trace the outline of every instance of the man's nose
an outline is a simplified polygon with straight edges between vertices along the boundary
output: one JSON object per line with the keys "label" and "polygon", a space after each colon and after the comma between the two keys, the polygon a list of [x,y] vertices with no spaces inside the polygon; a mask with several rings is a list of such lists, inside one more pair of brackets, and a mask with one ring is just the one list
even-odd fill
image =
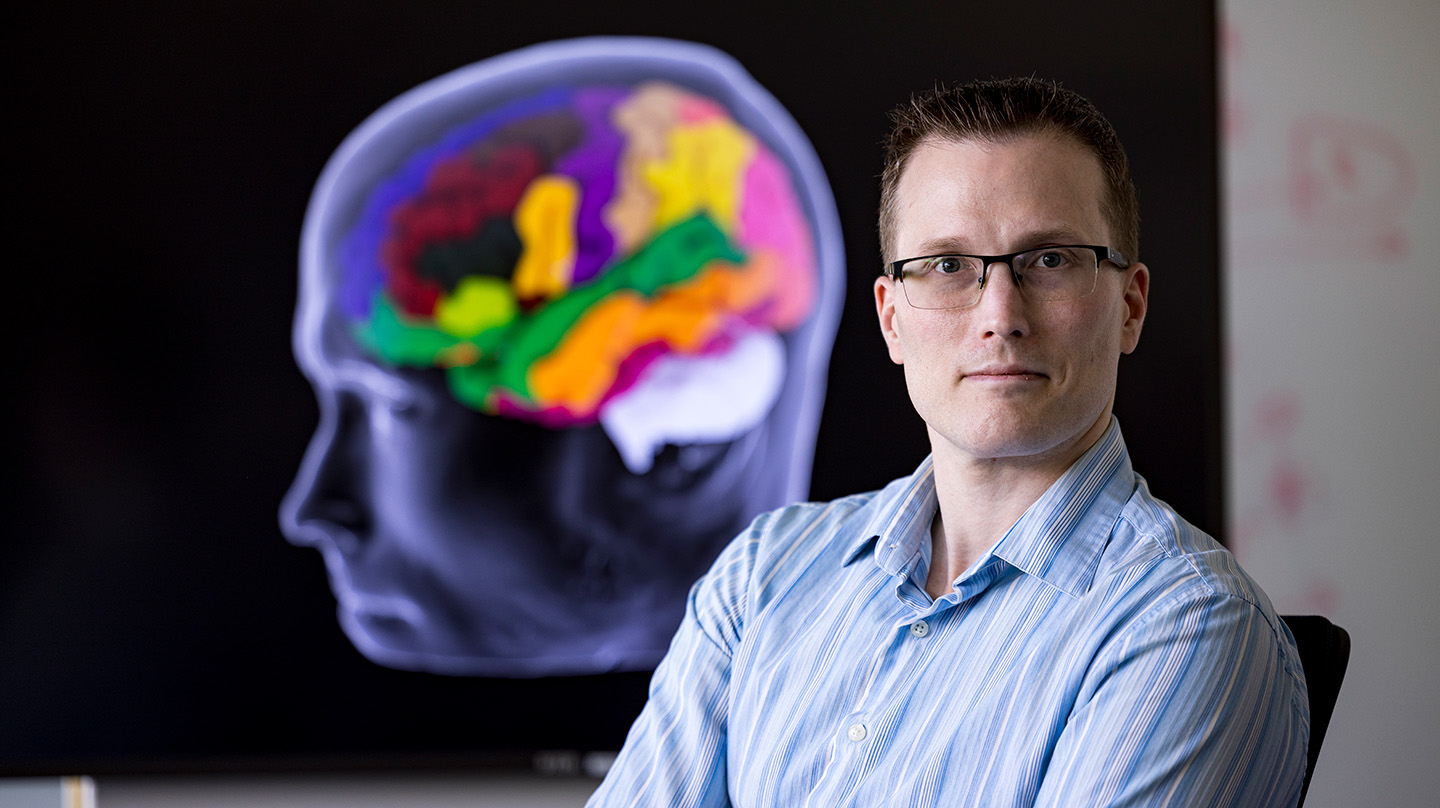
{"label": "man's nose", "polygon": [[1001,261],[988,265],[980,300],[977,304],[978,325],[982,332],[982,337],[1019,337],[1029,333],[1028,309],[1020,286],[1010,265]]}

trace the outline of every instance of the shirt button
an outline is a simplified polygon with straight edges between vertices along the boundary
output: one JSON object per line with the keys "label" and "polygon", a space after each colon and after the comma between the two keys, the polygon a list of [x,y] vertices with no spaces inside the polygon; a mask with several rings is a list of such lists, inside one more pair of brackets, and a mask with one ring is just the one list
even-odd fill
{"label": "shirt button", "polygon": [[858,742],[863,740],[867,735],[867,731],[864,725],[859,723],[855,723],[850,726],[847,731],[847,735],[851,741]]}
{"label": "shirt button", "polygon": [[913,636],[918,638],[922,638],[928,635],[930,629],[925,620],[918,620],[910,626],[910,631]]}

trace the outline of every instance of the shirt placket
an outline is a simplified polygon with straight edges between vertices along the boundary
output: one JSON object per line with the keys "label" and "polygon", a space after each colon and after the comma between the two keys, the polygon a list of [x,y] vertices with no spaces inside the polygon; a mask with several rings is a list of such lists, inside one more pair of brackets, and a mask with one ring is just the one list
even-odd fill
{"label": "shirt placket", "polygon": [[952,595],[933,602],[921,591],[905,580],[912,572],[904,576],[896,575],[896,598],[889,603],[885,613],[877,615],[874,622],[877,639],[850,711],[839,718],[834,727],[825,773],[815,795],[825,795],[828,804],[837,804],[854,794],[836,792],[843,782],[852,784],[850,791],[864,782],[867,775],[893,752],[894,740],[887,729],[902,700],[912,696],[914,689],[903,685],[918,675],[923,659],[956,602]]}

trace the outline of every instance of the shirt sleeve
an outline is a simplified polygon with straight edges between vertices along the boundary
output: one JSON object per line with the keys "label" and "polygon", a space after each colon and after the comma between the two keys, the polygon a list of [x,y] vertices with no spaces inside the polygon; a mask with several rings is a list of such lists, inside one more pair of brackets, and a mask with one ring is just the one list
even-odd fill
{"label": "shirt sleeve", "polygon": [[690,591],[683,621],[651,681],[647,704],[637,718],[615,763],[587,804],[588,808],[627,806],[729,806],[726,758],[732,656],[741,634],[759,531],[754,527],[730,544],[708,572]]}
{"label": "shirt sleeve", "polygon": [[1232,595],[1209,595],[1198,598],[1174,598],[1130,626],[1103,649],[1056,746],[1036,806],[1295,806],[1305,771],[1309,723],[1307,694],[1296,655],[1281,653],[1281,643],[1294,645],[1287,632],[1252,603]]}

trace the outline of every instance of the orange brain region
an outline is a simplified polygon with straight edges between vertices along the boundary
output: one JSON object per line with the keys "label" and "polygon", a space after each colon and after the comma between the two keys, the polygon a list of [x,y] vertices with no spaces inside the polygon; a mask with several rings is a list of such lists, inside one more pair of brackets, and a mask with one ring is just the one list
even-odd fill
{"label": "orange brain region", "polygon": [[519,100],[457,127],[410,159],[375,189],[342,246],[340,306],[358,341],[377,358],[395,366],[443,369],[454,397],[473,409],[557,427],[595,423],[604,405],[636,382],[651,363],[667,355],[695,356],[724,352],[744,333],[789,331],[805,320],[814,304],[817,280],[814,241],[786,164],[714,101],[669,84],[656,82],[632,87],[579,87],[555,89]]}

